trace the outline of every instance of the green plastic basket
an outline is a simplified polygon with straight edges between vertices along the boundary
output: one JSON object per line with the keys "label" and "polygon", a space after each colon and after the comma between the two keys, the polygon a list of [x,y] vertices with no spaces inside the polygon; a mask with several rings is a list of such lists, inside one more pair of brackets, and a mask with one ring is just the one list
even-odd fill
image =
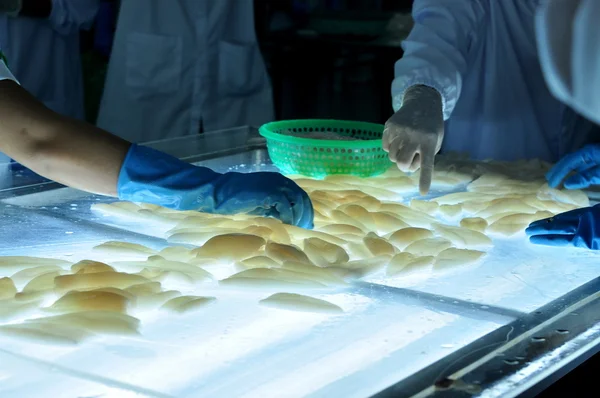
{"label": "green plastic basket", "polygon": [[[328,175],[339,174],[345,174],[363,177],[371,177],[385,172],[391,165],[387,155],[382,148],[382,137],[384,126],[379,124],[360,122],[333,120],[291,120],[268,123],[260,127],[260,134],[266,138],[269,155],[274,164],[285,174],[298,174],[315,178],[323,178]],[[328,132],[362,139],[352,141],[313,139],[280,134],[285,131],[295,133]]]}

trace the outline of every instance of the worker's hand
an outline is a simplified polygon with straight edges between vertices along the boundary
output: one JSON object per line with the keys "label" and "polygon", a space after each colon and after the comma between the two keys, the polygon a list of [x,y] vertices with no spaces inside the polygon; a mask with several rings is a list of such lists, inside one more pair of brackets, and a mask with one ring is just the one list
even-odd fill
{"label": "worker's hand", "polygon": [[399,169],[403,171],[415,171],[421,168],[419,186],[420,193],[424,195],[428,192],[431,184],[435,156],[440,150],[444,134],[444,126],[441,96],[436,90],[425,86],[413,86],[406,91],[401,108],[386,122],[383,138],[383,148],[389,155],[390,160],[396,163]]}
{"label": "worker's hand", "polygon": [[[592,185],[600,185],[600,145],[596,144],[592,144],[566,156],[562,159],[547,173],[546,177],[550,186],[554,188],[558,187],[564,179],[564,187],[568,189],[579,189],[586,188]],[[575,172],[572,176],[567,177],[571,172]]]}
{"label": "worker's hand", "polygon": [[238,173],[231,172],[220,175],[213,181],[215,204],[207,203],[200,198],[190,208],[206,212],[226,214],[245,213],[265,217],[274,217],[285,223],[311,229],[313,228],[314,211],[308,195],[293,181],[276,172]]}
{"label": "worker's hand", "polygon": [[244,213],[261,216],[278,218],[285,223],[312,229],[314,214],[312,204],[307,194],[294,182],[278,173],[266,172],[245,174],[241,173],[218,173],[204,167],[199,167],[188,164],[161,152],[133,144],[129,150],[120,172],[118,184],[119,199],[137,202],[145,202],[180,210],[196,210],[209,213],[226,214]]}
{"label": "worker's hand", "polygon": [[594,250],[600,249],[600,204],[595,206],[578,209],[563,213],[547,219],[536,221],[530,224],[525,233],[528,235],[531,243],[550,246],[567,246],[583,248]]}
{"label": "worker's hand", "polygon": [[5,13],[10,15],[11,16],[17,16],[21,10],[22,6],[22,0],[0,0],[0,13]]}

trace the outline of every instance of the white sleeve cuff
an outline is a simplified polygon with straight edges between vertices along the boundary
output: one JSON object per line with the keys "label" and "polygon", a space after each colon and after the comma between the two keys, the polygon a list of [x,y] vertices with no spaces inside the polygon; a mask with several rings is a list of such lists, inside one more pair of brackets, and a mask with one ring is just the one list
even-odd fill
{"label": "white sleeve cuff", "polygon": [[433,88],[440,94],[442,101],[442,108],[444,120],[448,120],[453,110],[456,103],[457,91],[452,85],[448,85],[446,89],[443,87],[433,79],[420,78],[413,78],[408,80],[396,78],[392,84],[393,108],[396,113],[402,105],[405,92],[409,88],[417,85],[421,85]]}
{"label": "white sleeve cuff", "polygon": [[18,83],[18,82],[14,76],[10,71],[4,62],[5,61],[0,60],[0,80],[10,80],[14,81]]}

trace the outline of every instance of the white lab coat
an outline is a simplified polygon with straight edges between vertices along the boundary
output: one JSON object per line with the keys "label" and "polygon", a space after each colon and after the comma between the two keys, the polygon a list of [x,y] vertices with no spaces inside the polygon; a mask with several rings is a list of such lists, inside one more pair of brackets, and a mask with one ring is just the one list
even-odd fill
{"label": "white lab coat", "polygon": [[[413,6],[414,28],[403,43],[404,55],[395,65],[396,76],[392,86],[393,104],[396,111],[400,106],[405,90],[411,86],[421,84],[435,88],[442,96],[445,124],[445,133],[442,151],[464,152],[477,159],[516,160],[526,158],[539,158],[549,161],[555,161],[586,143],[595,127],[558,100],[550,93],[542,74],[535,38],[535,12],[541,0],[416,0]],[[571,0],[562,0],[565,4]]]}
{"label": "white lab coat", "polygon": [[201,124],[205,132],[244,125],[260,125],[274,118],[271,86],[255,35],[252,0],[123,0],[122,4],[98,120],[98,126],[133,142],[144,142],[199,133]]}
{"label": "white lab coat", "polygon": [[538,45],[542,67],[547,82],[552,92],[558,99],[567,104],[588,118],[600,124],[600,0],[549,0],[540,8],[536,22]]}
{"label": "white lab coat", "polygon": [[36,18],[22,17],[12,18],[0,13],[0,47],[6,56],[11,70],[22,86],[51,109],[61,114],[81,119],[84,119],[84,101],[79,39],[80,29],[89,28],[92,24],[98,9],[100,0],[53,0],[52,11],[48,18]]}

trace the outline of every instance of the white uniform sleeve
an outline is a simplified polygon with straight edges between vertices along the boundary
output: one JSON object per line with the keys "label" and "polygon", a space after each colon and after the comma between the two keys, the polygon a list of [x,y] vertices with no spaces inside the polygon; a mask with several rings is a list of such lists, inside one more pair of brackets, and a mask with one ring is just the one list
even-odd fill
{"label": "white uniform sleeve", "polygon": [[393,106],[395,111],[399,110],[406,89],[414,85],[424,85],[434,88],[442,95],[444,120],[449,118],[461,93],[462,83],[467,67],[467,56],[472,43],[477,39],[476,35],[486,10],[479,0],[415,0],[413,7],[413,17],[415,24],[409,36],[402,44],[404,55],[395,65],[395,78],[392,85]]}
{"label": "white uniform sleeve", "polygon": [[92,26],[100,5],[100,0],[53,0],[52,5],[52,9],[49,20],[55,30],[62,34],[68,34],[77,32],[81,29],[88,29]]}
{"label": "white uniform sleeve", "polygon": [[16,82],[16,80],[6,65],[3,60],[0,60],[0,80],[12,80]]}
{"label": "white uniform sleeve", "polygon": [[536,33],[541,64],[547,84],[554,96],[590,120],[600,124],[600,0],[549,0],[541,7],[536,20]]}

